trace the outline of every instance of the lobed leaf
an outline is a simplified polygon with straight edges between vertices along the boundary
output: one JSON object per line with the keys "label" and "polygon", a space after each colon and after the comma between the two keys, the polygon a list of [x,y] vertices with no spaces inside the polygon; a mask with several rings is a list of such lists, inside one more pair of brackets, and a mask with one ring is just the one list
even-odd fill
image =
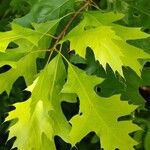
{"label": "lobed leaf", "polygon": [[[19,121],[10,128],[10,133],[9,137],[17,136],[17,139],[14,145],[15,148],[15,146],[22,150],[26,150],[26,149],[30,150],[34,149],[39,150],[53,150],[55,149],[54,138],[55,135],[59,135],[63,137],[64,139],[68,140],[67,136],[69,132],[70,128],[70,126],[62,112],[61,107],[61,98],[60,91],[65,81],[66,74],[64,65],[60,57],[61,56],[56,56],[51,62],[51,63],[46,66],[43,71],[40,72],[38,78],[30,88],[30,91],[32,91],[32,95],[30,99],[22,103],[16,104],[15,105],[16,109],[14,111],[10,112],[8,117],[7,120],[10,120],[15,118]],[[61,74],[59,73],[61,70]]]}
{"label": "lobed leaf", "polygon": [[[0,64],[9,64],[15,67],[12,68],[8,71],[6,73],[0,74],[1,85],[0,86],[0,91],[1,93],[4,89],[9,92],[13,83],[19,76],[23,76],[24,77],[27,84],[28,85],[29,85],[35,80],[37,73],[36,63],[36,59],[39,57],[44,57],[46,51],[49,47],[52,39],[52,37],[46,34],[52,34],[55,30],[55,28],[60,19],[56,20],[55,20],[44,23],[38,24],[33,24],[35,30],[27,29],[27,30],[31,31],[28,38],[26,32],[26,28],[22,27],[20,27],[20,33],[17,29],[10,31],[6,32],[6,36],[8,32],[9,41],[4,38],[3,40],[7,42],[6,46],[10,42],[15,42],[19,47],[15,49],[11,50],[8,49],[6,53],[5,53],[7,59],[8,56],[9,57],[8,62],[6,58],[5,61],[4,63],[4,59],[0,60]],[[11,36],[12,33],[18,33],[19,36],[22,33],[24,37],[29,39],[29,41],[25,40],[20,37],[19,38],[14,40],[14,35]],[[0,53],[0,57],[4,54]],[[17,56],[15,60],[15,55],[17,55]],[[5,33],[2,34],[5,35]]]}
{"label": "lobed leaf", "polygon": [[129,66],[135,70],[139,75],[140,73],[141,66],[138,62],[138,59],[144,59],[149,58],[149,55],[142,50],[131,45],[130,45],[126,42],[127,40],[145,38],[149,36],[149,35],[139,30],[141,29],[139,28],[123,27],[112,22],[119,20],[122,16],[123,15],[112,13],[114,12],[106,13],[102,13],[98,11],[94,11],[96,12],[88,12],[84,14],[84,18],[82,22],[73,29],[66,36],[63,40],[64,41],[69,40],[70,42],[70,46],[71,50],[75,50],[79,55],[83,57],[85,56],[86,48],[89,47],[94,51],[96,59],[100,61],[104,68],[105,68],[107,63],[111,66],[114,71],[118,71],[121,75],[122,73],[122,66]]}
{"label": "lobed leaf", "polygon": [[[78,96],[80,100],[80,110],[79,114],[73,117],[70,121],[72,125],[71,131],[69,135],[70,135],[70,140],[73,145],[75,145],[75,143],[79,141],[86,135],[90,132],[93,131],[99,136],[101,140],[101,147],[107,150],[113,150],[116,148],[118,148],[122,150],[133,149],[133,145],[137,143],[128,135],[128,134],[133,131],[138,129],[139,128],[130,121],[118,121],[118,118],[124,115],[126,115],[132,112],[136,107],[137,106],[130,105],[126,102],[120,101],[120,99],[118,95],[113,96],[108,98],[104,98],[100,97],[95,93],[94,88],[95,85],[102,81],[102,79],[98,78],[95,76],[89,76],[83,71],[71,65],[69,65],[68,74],[68,79],[62,91],[62,92],[67,93],[76,93]],[[122,139],[123,136],[123,141]]]}

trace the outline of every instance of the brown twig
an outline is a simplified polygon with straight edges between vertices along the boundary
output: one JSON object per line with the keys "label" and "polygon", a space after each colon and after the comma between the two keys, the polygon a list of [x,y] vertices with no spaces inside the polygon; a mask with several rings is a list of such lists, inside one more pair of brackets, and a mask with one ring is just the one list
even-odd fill
{"label": "brown twig", "polygon": [[56,38],[56,40],[52,48],[51,47],[51,51],[48,58],[47,65],[48,63],[49,62],[54,50],[56,50],[56,47],[59,42],[64,36],[68,29],[72,23],[81,12],[83,10],[89,5],[90,5],[90,1],[88,1],[76,12],[75,13],[71,19],[69,21],[65,27]]}
{"label": "brown twig", "polygon": [[81,11],[87,7],[90,3],[89,1],[85,3],[73,16],[69,21],[66,26],[60,34],[59,34],[55,43],[56,46],[57,44],[63,37],[72,23],[75,19],[80,13]]}

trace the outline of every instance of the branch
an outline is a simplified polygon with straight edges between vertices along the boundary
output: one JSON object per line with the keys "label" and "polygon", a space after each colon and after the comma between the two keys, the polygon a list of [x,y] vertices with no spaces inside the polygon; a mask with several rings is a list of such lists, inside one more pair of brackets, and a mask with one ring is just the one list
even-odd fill
{"label": "branch", "polygon": [[67,24],[63,31],[59,34],[55,43],[56,46],[57,44],[63,37],[72,23],[80,13],[81,11],[87,7],[90,3],[89,0],[86,4],[85,2],[85,5],[84,5],[75,13],[71,19]]}
{"label": "branch", "polygon": [[54,50],[55,50],[58,43],[63,37],[72,23],[80,13],[80,12],[86,8],[90,3],[90,1],[88,1],[76,12],[75,13],[71,19],[69,21],[65,27],[62,31],[58,36],[57,38],[56,36],[57,41],[56,39],[55,43],[51,49],[51,51],[48,58],[47,63],[47,65],[52,55]]}

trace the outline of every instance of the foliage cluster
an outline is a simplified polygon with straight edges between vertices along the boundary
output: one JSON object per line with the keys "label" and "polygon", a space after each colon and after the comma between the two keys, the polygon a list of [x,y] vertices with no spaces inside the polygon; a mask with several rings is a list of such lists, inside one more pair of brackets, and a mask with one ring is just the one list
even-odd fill
{"label": "foliage cluster", "polygon": [[92,150],[130,150],[134,149],[139,150],[150,150],[150,46],[150,4],[149,0],[6,0],[1,0],[0,3],[0,103],[0,150]]}

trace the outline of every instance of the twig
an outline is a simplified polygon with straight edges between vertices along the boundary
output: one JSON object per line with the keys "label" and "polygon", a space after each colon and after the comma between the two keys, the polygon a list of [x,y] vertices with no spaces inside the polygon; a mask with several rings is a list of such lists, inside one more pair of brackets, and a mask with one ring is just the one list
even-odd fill
{"label": "twig", "polygon": [[57,46],[57,44],[63,37],[72,23],[75,19],[80,13],[81,11],[87,7],[90,3],[89,0],[86,4],[85,2],[85,5],[84,5],[75,13],[71,19],[67,24],[63,31],[59,34],[55,43]]}
{"label": "twig", "polygon": [[56,47],[59,42],[63,37],[72,23],[75,19],[80,13],[81,11],[87,7],[90,3],[89,1],[87,2],[76,12],[75,13],[73,16],[69,21],[65,27],[62,31],[63,32],[59,32],[61,33],[56,37],[56,40],[53,46],[50,50],[51,51],[48,58],[47,63],[48,65],[48,61],[49,62],[51,57],[53,53],[54,50],[55,52],[56,48]]}

